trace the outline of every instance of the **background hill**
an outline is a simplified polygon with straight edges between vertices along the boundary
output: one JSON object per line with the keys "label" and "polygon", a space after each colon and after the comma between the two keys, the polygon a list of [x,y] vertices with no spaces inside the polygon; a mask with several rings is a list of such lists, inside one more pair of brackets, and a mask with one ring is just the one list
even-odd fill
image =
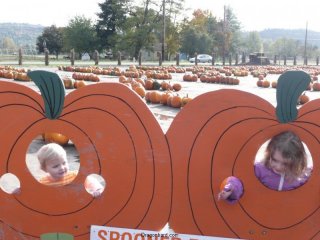
{"label": "background hill", "polygon": [[[23,23],[0,23],[0,43],[2,43],[3,38],[7,37],[12,39],[17,46],[35,46],[36,44],[36,40],[39,35],[41,35],[44,28],[44,26],[39,25],[35,25]],[[1,44],[0,48],[2,48]]]}
{"label": "background hill", "polygon": [[[290,39],[297,40],[303,43],[304,45],[306,30],[304,29],[266,29],[264,30],[259,32],[260,36],[262,40],[270,40],[274,41],[280,38],[285,38]],[[312,31],[313,30],[308,30],[307,34],[307,38],[308,44],[315,45],[319,47],[320,47],[320,32]]]}
{"label": "background hill", "polygon": [[[43,30],[46,26],[39,25],[35,25],[24,23],[0,23],[0,44],[2,43],[3,38],[7,37],[12,39],[17,46],[26,46],[26,45],[30,46],[35,47],[37,37],[42,34]],[[260,36],[262,40],[269,40],[274,41],[280,38],[285,38],[297,40],[304,44],[305,34],[305,29],[266,29],[259,32]],[[308,30],[308,44],[317,45],[320,49],[320,32]],[[1,44],[0,48],[2,48]]]}

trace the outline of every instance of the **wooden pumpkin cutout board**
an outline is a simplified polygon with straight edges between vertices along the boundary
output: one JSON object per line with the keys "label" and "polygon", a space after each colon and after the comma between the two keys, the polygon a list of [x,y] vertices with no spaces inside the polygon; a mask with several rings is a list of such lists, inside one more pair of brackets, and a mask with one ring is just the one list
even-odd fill
{"label": "wooden pumpkin cutout board", "polygon": [[[310,82],[310,77],[306,73],[298,71],[284,73],[279,79],[277,90],[278,105],[276,110],[271,104],[257,96],[249,93],[232,90],[222,90],[205,94],[188,104],[176,117],[167,133],[172,159],[174,176],[173,187],[174,197],[170,222],[173,229],[178,232],[247,239],[319,239],[320,219],[319,205],[320,201],[319,189],[319,164],[318,157],[320,134],[319,122],[320,116],[320,100],[315,100],[300,108],[299,112],[295,112],[297,99]],[[291,130],[298,134],[308,147],[313,157],[313,172],[307,183],[295,190],[278,192],[265,187],[256,177],[254,171],[254,159],[261,145],[278,133],[287,130]],[[223,201],[217,201],[217,196],[221,182],[227,177],[232,175],[240,178],[244,186],[244,194],[238,203],[231,205]],[[182,134],[183,138],[176,138]]]}
{"label": "wooden pumpkin cutout board", "polygon": [[[11,83],[0,82],[0,111],[2,127],[0,133],[6,137],[0,140],[1,175],[8,172],[17,176],[21,184],[21,193],[13,196],[0,190],[0,220],[5,230],[5,239],[36,238],[43,234],[57,232],[71,234],[76,239],[89,239],[90,224],[159,230],[169,221],[172,175],[170,157],[165,137],[158,123],[141,99],[128,88],[121,84],[98,84],[83,88],[68,94],[65,98],[61,112],[55,104],[61,104],[61,88],[53,86],[62,83],[55,73],[36,71],[31,74],[32,79],[43,79],[40,88],[47,105],[44,106],[44,102],[39,94],[26,87]],[[25,157],[28,145],[38,135],[45,132],[58,132],[70,137],[79,151],[80,157],[80,166],[79,173],[76,178],[71,184],[60,187],[50,187],[38,183],[26,168]],[[107,183],[107,187],[99,199],[95,199],[87,193],[83,186],[86,176],[92,173],[100,174]]]}
{"label": "wooden pumpkin cutout board", "polygon": [[[55,239],[71,239],[89,239],[90,224],[159,231],[168,222],[175,232],[189,234],[248,239],[320,239],[319,192],[319,167],[318,154],[320,134],[320,100],[310,101],[297,111],[295,107],[297,98],[311,79],[306,73],[300,71],[288,72],[280,76],[279,83],[284,91],[277,93],[278,105],[276,109],[268,102],[252,94],[235,90],[220,90],[204,94],[196,98],[180,111],[165,135],[153,115],[140,97],[124,85],[112,83],[99,83],[76,90],[64,97],[64,90],[60,79],[54,72],[34,71],[29,74],[41,90],[41,95],[26,87],[8,82],[0,82],[0,134],[6,137],[0,138],[0,174],[12,173],[20,179],[22,193],[10,195],[0,190],[0,239]],[[309,148],[313,158],[313,172],[308,182],[301,187],[292,191],[278,192],[268,189],[259,182],[253,173],[253,160],[260,146],[274,135],[285,130],[291,130],[297,133]],[[45,132],[59,132],[71,138],[80,154],[80,167],[78,177],[70,184],[55,188],[40,184],[32,176],[26,166],[25,157],[28,146],[35,137]],[[233,205],[217,200],[220,184],[224,178],[231,175],[239,177],[243,183],[245,191],[239,202]],[[82,187],[86,176],[92,173],[100,174],[106,181],[107,186],[101,197],[96,200]]]}

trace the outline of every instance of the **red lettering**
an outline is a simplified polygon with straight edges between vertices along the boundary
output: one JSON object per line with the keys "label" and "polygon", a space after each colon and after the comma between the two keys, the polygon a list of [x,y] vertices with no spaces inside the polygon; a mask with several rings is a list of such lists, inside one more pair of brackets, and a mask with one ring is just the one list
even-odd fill
{"label": "red lettering", "polygon": [[182,240],[180,238],[176,237],[172,237],[171,240]]}
{"label": "red lettering", "polygon": [[169,240],[169,237],[161,237],[160,240]]}
{"label": "red lettering", "polygon": [[120,234],[117,232],[111,231],[110,234],[110,240],[119,240],[120,238]]}
{"label": "red lettering", "polygon": [[[127,232],[124,232],[121,237],[121,240],[132,240],[132,236],[131,233]],[[128,238],[125,237],[128,236]]]}
{"label": "red lettering", "polygon": [[99,230],[98,232],[98,236],[100,240],[106,240],[108,239],[104,237],[107,235],[107,231],[103,230]]}

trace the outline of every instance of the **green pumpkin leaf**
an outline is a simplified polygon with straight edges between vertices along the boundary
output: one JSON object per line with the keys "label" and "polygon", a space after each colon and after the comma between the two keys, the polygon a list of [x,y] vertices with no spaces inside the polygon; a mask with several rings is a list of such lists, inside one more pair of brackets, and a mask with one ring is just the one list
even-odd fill
{"label": "green pumpkin leaf", "polygon": [[65,94],[65,90],[64,85],[58,74],[52,72],[40,70],[35,70],[37,71],[32,71],[27,74],[35,83],[38,87],[40,91],[45,104],[45,114],[47,118],[51,119],[55,119],[59,117],[62,111],[64,103]]}
{"label": "green pumpkin leaf", "polygon": [[306,90],[309,85],[311,81],[310,75],[303,71],[293,70],[295,71],[288,71],[280,75],[277,84],[277,91],[276,96],[277,102],[276,111],[276,115],[280,123],[286,123],[294,121],[298,115],[297,105],[298,99],[302,93]]}
{"label": "green pumpkin leaf", "polygon": [[42,234],[40,237],[41,240],[74,240],[74,237],[72,235],[63,233],[45,233],[47,234]]}

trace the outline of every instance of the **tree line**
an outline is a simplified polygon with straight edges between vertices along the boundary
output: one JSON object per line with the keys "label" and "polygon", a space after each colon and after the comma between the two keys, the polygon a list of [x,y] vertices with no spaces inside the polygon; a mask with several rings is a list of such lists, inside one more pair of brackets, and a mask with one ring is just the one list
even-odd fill
{"label": "tree line", "polygon": [[[263,41],[256,31],[245,33],[241,31],[241,24],[230,6],[226,6],[224,10],[224,17],[220,19],[213,15],[211,11],[197,9],[189,16],[185,16],[184,0],[146,0],[139,2],[131,0],[106,0],[99,4],[100,10],[97,14],[97,21],[95,22],[84,16],[76,16],[70,20],[66,27],[58,27],[54,25],[44,28],[43,32],[37,39],[36,45],[39,52],[44,52],[45,47],[58,58],[59,54],[69,52],[72,48],[79,56],[86,52],[91,53],[97,50],[101,52],[111,51],[115,53],[119,51],[123,54],[138,59],[139,54],[142,50],[151,52],[164,50],[163,60],[171,60],[177,52],[182,53],[191,58],[196,53],[214,54],[223,58],[225,56],[263,51],[271,56],[275,55],[291,57],[304,55],[304,42],[283,37],[274,41]],[[317,45],[307,44],[307,57],[319,56],[319,51]]]}

